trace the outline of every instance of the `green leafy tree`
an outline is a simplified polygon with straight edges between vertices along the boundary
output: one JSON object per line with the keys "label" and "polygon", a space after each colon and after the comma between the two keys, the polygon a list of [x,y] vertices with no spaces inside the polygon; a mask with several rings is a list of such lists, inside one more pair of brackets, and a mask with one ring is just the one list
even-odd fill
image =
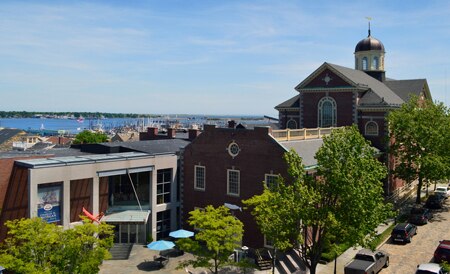
{"label": "green leafy tree", "polygon": [[[384,203],[382,185],[381,181],[386,175],[386,168],[374,156],[375,151],[360,134],[356,126],[333,130],[331,135],[324,137],[323,145],[316,154],[318,165],[317,176],[306,176],[300,155],[293,151],[287,152],[285,156],[288,166],[289,181],[280,183],[278,187],[273,189],[266,189],[262,195],[268,198],[252,198],[254,208],[252,212],[263,230],[270,227],[273,220],[262,216],[272,216],[278,211],[280,220],[285,220],[285,225],[280,226],[284,234],[279,232],[268,234],[275,239],[280,237],[281,246],[288,246],[284,237],[290,237],[294,247],[300,249],[301,260],[310,269],[310,273],[315,274],[317,265],[325,246],[337,248],[336,242],[367,246],[369,241],[375,234],[374,230],[378,224],[386,220],[391,212],[391,206]],[[268,209],[261,211],[264,206],[272,207],[270,214]],[[274,204],[270,201],[270,197],[278,197]]]}
{"label": "green leafy tree", "polygon": [[416,199],[416,203],[420,204],[420,192],[424,181],[431,181],[450,177],[450,145],[448,141],[450,130],[449,110],[441,103],[434,103],[430,100],[426,100],[416,96],[412,96],[408,103],[403,104],[400,109],[390,112],[388,117],[390,133],[393,141],[390,147],[391,154],[395,157],[396,163],[393,169],[395,176],[408,182],[412,182],[418,179],[418,185]]}
{"label": "green leafy tree", "polygon": [[[272,266],[272,273],[275,273],[275,267],[276,255],[278,250],[283,251],[293,247],[294,239],[298,241],[300,240],[298,231],[300,226],[299,209],[296,202],[299,197],[294,188],[285,184],[281,176],[276,185],[269,188],[264,183],[264,191],[261,195],[257,195],[242,202],[247,206],[252,209],[252,214],[263,235],[267,238],[271,240],[274,250]],[[300,161],[298,170],[300,174],[299,180],[303,179],[304,170],[301,164],[301,158],[296,158]]]}
{"label": "green leafy tree", "polygon": [[98,273],[99,267],[103,260],[111,257],[108,250],[113,244],[113,230],[112,226],[102,223],[98,224],[93,224],[89,220],[85,220],[82,225],[78,225],[71,229],[64,230],[63,228],[54,224],[50,224],[39,218],[14,220],[6,222],[8,229],[8,235],[0,250],[0,264],[9,270],[19,273]]}
{"label": "green leafy tree", "polygon": [[197,209],[190,212],[190,216],[188,221],[190,225],[199,230],[194,239],[183,239],[176,241],[179,248],[187,252],[194,254],[194,259],[181,262],[179,267],[185,267],[191,265],[194,267],[202,267],[207,268],[212,272],[216,274],[223,266],[231,264],[228,259],[229,255],[233,253],[234,249],[240,246],[243,234],[243,225],[241,221],[232,216],[229,209],[223,206],[216,208],[210,205],[203,210]]}
{"label": "green leafy tree", "polygon": [[85,130],[77,134],[73,143],[76,144],[85,144],[98,143],[107,142],[108,138],[106,134],[99,132],[94,132],[87,130]]}

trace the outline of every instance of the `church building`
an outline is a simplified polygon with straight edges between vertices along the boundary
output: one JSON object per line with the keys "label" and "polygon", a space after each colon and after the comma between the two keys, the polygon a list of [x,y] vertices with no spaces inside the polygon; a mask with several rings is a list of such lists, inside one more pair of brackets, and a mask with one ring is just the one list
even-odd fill
{"label": "church building", "polygon": [[[295,87],[297,95],[275,107],[279,114],[279,121],[281,129],[319,128],[348,126],[353,124],[357,125],[362,135],[383,153],[388,152],[389,134],[386,118],[390,110],[399,108],[402,104],[408,101],[412,94],[427,99],[432,99],[426,79],[397,80],[386,77],[385,64],[385,48],[382,42],[371,35],[370,25],[369,24],[368,36],[357,43],[354,53],[355,63],[354,69],[325,62]],[[402,186],[403,182],[390,176],[385,185],[386,195],[390,195],[395,190]],[[389,166],[395,162],[385,153],[381,160]]]}

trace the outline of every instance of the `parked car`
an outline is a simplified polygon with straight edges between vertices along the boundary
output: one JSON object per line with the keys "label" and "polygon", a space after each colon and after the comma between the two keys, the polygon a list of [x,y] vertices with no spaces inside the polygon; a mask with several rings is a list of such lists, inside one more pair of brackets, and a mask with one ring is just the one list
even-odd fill
{"label": "parked car", "polygon": [[355,256],[353,260],[345,266],[344,271],[345,274],[360,274],[373,273],[377,273],[384,267],[389,267],[389,256],[386,252],[382,251],[372,251],[368,249],[361,249]]}
{"label": "parked car", "polygon": [[450,240],[442,240],[444,241],[440,241],[440,242],[434,253],[434,255],[433,257],[435,262],[438,263],[445,261],[448,263],[450,263]]}
{"label": "parked car", "polygon": [[427,199],[425,205],[425,207],[432,209],[440,209],[443,207],[444,201],[444,197],[441,195],[431,194]]}
{"label": "parked car", "polygon": [[448,186],[439,186],[435,189],[434,193],[439,195],[443,195],[446,200],[450,195],[450,191]]}
{"label": "parked car", "polygon": [[406,223],[398,223],[394,228],[391,234],[391,239],[392,237],[393,242],[404,242],[408,243],[411,242],[411,238],[415,235],[417,234],[417,228],[414,224]]}
{"label": "parked car", "polygon": [[408,223],[411,223],[417,225],[427,224],[429,220],[433,218],[433,214],[430,210],[430,209],[422,207],[412,207],[410,213],[408,220]]}
{"label": "parked car", "polygon": [[443,269],[439,264],[433,263],[425,263],[417,266],[416,274],[448,274],[448,272]]}

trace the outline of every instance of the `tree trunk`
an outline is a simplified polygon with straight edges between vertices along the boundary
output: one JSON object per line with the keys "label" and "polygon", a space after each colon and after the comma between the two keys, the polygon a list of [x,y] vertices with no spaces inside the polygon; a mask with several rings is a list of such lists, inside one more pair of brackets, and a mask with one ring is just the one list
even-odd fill
{"label": "tree trunk", "polygon": [[421,190],[423,182],[422,176],[419,171],[418,184],[416,199],[416,204],[421,204]]}
{"label": "tree trunk", "polygon": [[218,264],[217,259],[214,259],[215,269],[214,273],[217,274],[218,274]]}
{"label": "tree trunk", "polygon": [[311,261],[311,263],[310,274],[316,274],[316,272],[317,262],[315,261]]}
{"label": "tree trunk", "polygon": [[276,254],[277,250],[278,249],[274,248],[274,252],[272,264],[273,264],[272,270],[272,274],[276,274],[275,273],[276,264],[275,266],[276,263]]}

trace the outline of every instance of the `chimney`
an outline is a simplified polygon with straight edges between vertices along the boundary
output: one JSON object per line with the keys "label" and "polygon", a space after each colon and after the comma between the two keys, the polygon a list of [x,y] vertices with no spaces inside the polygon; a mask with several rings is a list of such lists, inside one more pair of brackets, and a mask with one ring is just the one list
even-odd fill
{"label": "chimney", "polygon": [[215,125],[205,124],[203,127],[204,131],[210,131],[214,130],[216,126]]}
{"label": "chimney", "polygon": [[172,139],[175,138],[176,132],[177,131],[173,128],[168,128],[167,131],[167,137]]}
{"label": "chimney", "polygon": [[200,130],[196,129],[189,129],[188,134],[188,139],[192,141],[193,140],[200,135]]}
{"label": "chimney", "polygon": [[150,137],[156,137],[158,134],[158,128],[154,127],[148,127],[147,130],[147,135]]}
{"label": "chimney", "polygon": [[271,127],[267,126],[261,126],[259,127],[255,127],[254,130],[256,133],[264,135],[267,135],[272,133],[272,131]]}
{"label": "chimney", "polygon": [[235,128],[236,124],[237,123],[233,120],[229,120],[231,121],[228,121],[228,128]]}

